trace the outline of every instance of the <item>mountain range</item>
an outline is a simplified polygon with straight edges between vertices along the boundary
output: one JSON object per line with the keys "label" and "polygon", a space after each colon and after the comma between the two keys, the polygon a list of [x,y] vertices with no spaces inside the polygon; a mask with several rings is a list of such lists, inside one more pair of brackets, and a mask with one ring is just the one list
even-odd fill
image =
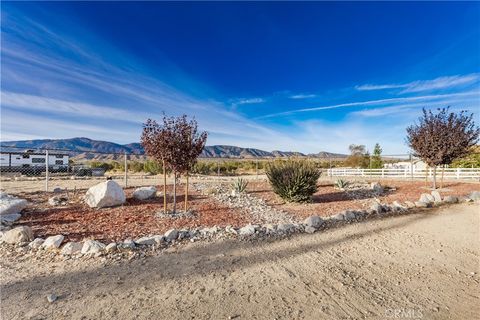
{"label": "mountain range", "polygon": [[[111,142],[94,140],[82,137],[67,139],[44,139],[32,140],[10,141],[1,141],[2,151],[9,151],[7,147],[13,147],[16,151],[26,149],[44,149],[68,151],[76,157],[91,159],[98,159],[117,158],[114,154],[121,155],[125,153],[137,155],[140,157],[144,155],[144,149],[140,143],[132,143],[123,145]],[[338,159],[346,158],[348,155],[327,152],[323,151],[315,154],[304,154],[299,152],[283,151],[275,150],[271,152],[252,148],[246,148],[224,145],[214,145],[212,146],[205,146],[200,157],[203,158],[264,158],[287,157],[307,157]],[[107,154],[112,154],[113,157],[108,157]]]}

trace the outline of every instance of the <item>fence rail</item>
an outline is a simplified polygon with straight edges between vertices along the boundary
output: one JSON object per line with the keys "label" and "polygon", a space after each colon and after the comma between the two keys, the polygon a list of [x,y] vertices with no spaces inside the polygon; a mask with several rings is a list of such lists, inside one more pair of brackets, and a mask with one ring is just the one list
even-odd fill
{"label": "fence rail", "polygon": [[[431,178],[433,175],[433,169],[426,169],[396,168],[370,169],[340,168],[333,168],[327,170],[329,176],[333,177],[337,176],[350,177],[364,177],[387,178],[408,178],[417,179],[426,177]],[[444,168],[443,173],[444,179],[480,179],[480,168]],[[442,173],[442,169],[438,168],[436,172],[439,177]]]}

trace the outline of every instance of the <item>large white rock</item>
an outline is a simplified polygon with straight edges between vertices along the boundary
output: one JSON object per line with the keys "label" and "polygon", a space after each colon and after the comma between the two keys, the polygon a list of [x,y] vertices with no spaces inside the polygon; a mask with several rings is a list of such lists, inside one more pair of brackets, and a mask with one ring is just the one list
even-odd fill
{"label": "large white rock", "polygon": [[124,203],[126,199],[125,194],[123,190],[119,184],[112,180],[108,180],[89,188],[85,196],[85,202],[91,207],[95,207],[99,208],[115,206],[120,205]]}
{"label": "large white rock", "polygon": [[55,249],[59,248],[64,239],[64,236],[62,235],[58,235],[54,236],[51,236],[45,239],[45,240],[42,245],[42,248],[49,249]]}
{"label": "large white rock", "polygon": [[4,193],[0,199],[0,215],[4,215],[15,214],[19,213],[26,207],[28,203],[27,200],[23,199],[16,198],[5,194]]}
{"label": "large white rock", "polygon": [[444,202],[449,203],[458,203],[459,201],[458,197],[450,195],[449,195],[444,198]]}
{"label": "large white rock", "polygon": [[429,204],[434,202],[435,200],[433,196],[430,194],[424,193],[422,194],[421,195],[419,201],[422,202]]}
{"label": "large white rock", "polygon": [[134,240],[135,244],[144,245],[152,245],[157,243],[155,236],[147,236]]}
{"label": "large white rock", "polygon": [[73,255],[81,252],[83,245],[81,242],[68,242],[62,247],[61,252],[62,255]]}
{"label": "large white rock", "polygon": [[470,199],[475,201],[476,200],[480,200],[480,191],[473,191],[469,196]]}
{"label": "large white rock", "polygon": [[434,202],[438,203],[442,202],[442,198],[440,194],[437,190],[435,190],[431,192],[432,197],[433,195],[434,201]]}
{"label": "large white rock", "polygon": [[94,254],[100,252],[104,250],[106,246],[102,243],[94,240],[86,240],[83,244],[81,251],[82,254]]}
{"label": "large white rock", "polygon": [[28,246],[33,249],[39,249],[42,245],[45,240],[41,238],[36,238],[31,242],[30,242]]}
{"label": "large white rock", "polygon": [[149,186],[151,187],[142,187],[135,189],[135,191],[133,193],[133,197],[139,200],[144,200],[149,199],[154,197],[157,191],[155,187],[153,186]]}
{"label": "large white rock", "polygon": [[248,236],[249,235],[253,235],[255,232],[255,228],[254,226],[249,224],[239,229],[239,234],[242,235]]}
{"label": "large white rock", "polygon": [[29,242],[33,240],[33,233],[29,226],[21,226],[7,231],[3,234],[2,239],[5,242],[10,244],[14,244],[26,242]]}
{"label": "large white rock", "polygon": [[309,227],[318,228],[324,223],[323,219],[318,216],[310,216],[304,220],[304,224]]}

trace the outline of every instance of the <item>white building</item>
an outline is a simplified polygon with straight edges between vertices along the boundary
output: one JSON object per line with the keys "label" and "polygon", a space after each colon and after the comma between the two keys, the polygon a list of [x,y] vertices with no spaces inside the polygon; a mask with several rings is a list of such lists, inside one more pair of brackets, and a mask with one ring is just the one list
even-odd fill
{"label": "white building", "polygon": [[427,168],[427,164],[421,160],[417,159],[416,160],[408,161],[402,161],[394,163],[388,163],[384,164],[384,168],[389,169],[405,169],[410,170],[412,165],[413,165],[413,170],[415,171],[419,171],[424,170]]}

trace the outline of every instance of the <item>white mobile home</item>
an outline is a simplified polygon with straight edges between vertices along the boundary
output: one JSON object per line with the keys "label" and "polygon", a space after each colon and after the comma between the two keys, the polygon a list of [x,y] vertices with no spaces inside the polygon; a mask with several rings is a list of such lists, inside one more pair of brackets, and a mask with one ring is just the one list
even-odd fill
{"label": "white mobile home", "polygon": [[[13,172],[23,172],[27,173],[29,172],[36,173],[41,172],[46,170],[46,153],[32,150],[27,150],[24,152],[10,152],[2,151],[0,154],[0,167],[1,171],[6,172],[10,171]],[[68,154],[55,152],[57,153],[49,153],[48,158],[48,167],[50,172],[64,172],[68,171],[69,163],[69,158]]]}

